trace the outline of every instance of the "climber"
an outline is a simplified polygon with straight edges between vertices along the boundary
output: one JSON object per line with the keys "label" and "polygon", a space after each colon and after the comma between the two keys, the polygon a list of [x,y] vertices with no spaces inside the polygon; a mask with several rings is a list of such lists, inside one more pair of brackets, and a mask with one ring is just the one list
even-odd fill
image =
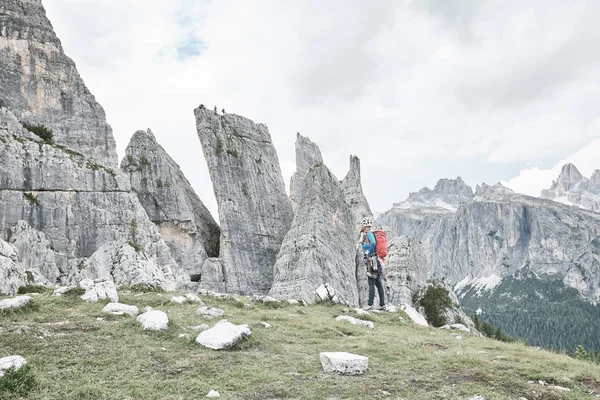
{"label": "climber", "polygon": [[[369,289],[368,306],[364,309],[369,310],[386,310],[384,291],[382,280],[383,276],[383,264],[380,260],[375,251],[376,247],[376,240],[374,234],[371,232],[372,222],[371,218],[363,218],[361,222],[361,232],[357,247],[362,245],[364,261],[367,268],[367,273]],[[374,307],[375,287],[377,287],[379,300],[379,307]]]}

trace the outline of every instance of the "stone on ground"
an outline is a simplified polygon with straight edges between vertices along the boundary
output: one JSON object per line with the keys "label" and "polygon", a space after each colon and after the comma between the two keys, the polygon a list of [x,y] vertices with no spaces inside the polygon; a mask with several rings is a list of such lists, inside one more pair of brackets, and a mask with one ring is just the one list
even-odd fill
{"label": "stone on ground", "polygon": [[13,368],[16,370],[20,369],[24,365],[26,364],[26,360],[22,357],[18,355],[0,358],[0,377],[4,376],[6,370]]}
{"label": "stone on ground", "polygon": [[167,314],[162,311],[156,310],[151,310],[153,311],[148,311],[138,316],[136,319],[137,322],[141,323],[144,330],[152,330],[156,331],[163,330],[167,330],[169,321]]}
{"label": "stone on ground", "polygon": [[455,329],[460,330],[467,333],[471,333],[470,329],[465,326],[466,325],[460,324],[452,324],[450,325],[445,325],[440,328],[443,329],[447,329],[447,330],[451,329]]}
{"label": "stone on ground", "polygon": [[357,375],[364,374],[368,367],[368,357],[367,357],[345,352],[322,352],[320,355],[320,359],[324,372],[335,372],[346,375]]}
{"label": "stone on ground", "polygon": [[367,311],[360,308],[354,308],[353,310],[355,311],[357,315],[361,316],[363,315],[370,316],[371,314]]}
{"label": "stone on ground", "polygon": [[128,305],[120,303],[108,303],[102,310],[103,312],[112,314],[116,315],[120,315],[127,314],[132,316],[136,316],[139,314],[139,310],[137,306]]}
{"label": "stone on ground", "polygon": [[109,299],[113,302],[118,303],[119,299],[116,287],[113,281],[107,278],[101,278],[94,280],[87,278],[82,280],[78,285],[87,291],[80,297],[84,300],[95,301]]}
{"label": "stone on ground", "polygon": [[374,329],[374,323],[370,321],[367,321],[352,317],[348,316],[338,316],[337,318],[336,316],[336,321],[345,321],[350,323],[354,325],[357,325],[365,327],[369,329]]}
{"label": "stone on ground", "polygon": [[29,296],[17,296],[17,297],[5,299],[0,301],[0,310],[7,310],[14,309],[12,310],[18,309],[28,304],[33,298]]}
{"label": "stone on ground", "polygon": [[202,316],[206,319],[211,319],[214,317],[219,317],[224,315],[224,310],[216,308],[203,306],[197,309],[196,314]]}
{"label": "stone on ground", "polygon": [[267,328],[272,328],[272,325],[266,322],[260,322],[260,323],[264,328],[269,329]]}
{"label": "stone on ground", "polygon": [[247,325],[235,325],[225,320],[221,320],[214,327],[202,332],[196,339],[196,342],[204,347],[216,350],[228,349],[235,345],[238,342],[245,337],[250,335],[251,332]]}
{"label": "stone on ground", "polygon": [[418,325],[425,326],[429,326],[425,317],[421,315],[418,311],[411,306],[407,304],[404,304],[400,306],[403,311],[407,314],[412,321],[414,323]]}
{"label": "stone on ground", "polygon": [[220,397],[220,393],[219,392],[214,390],[210,390],[210,392],[205,396],[211,398],[215,398]]}

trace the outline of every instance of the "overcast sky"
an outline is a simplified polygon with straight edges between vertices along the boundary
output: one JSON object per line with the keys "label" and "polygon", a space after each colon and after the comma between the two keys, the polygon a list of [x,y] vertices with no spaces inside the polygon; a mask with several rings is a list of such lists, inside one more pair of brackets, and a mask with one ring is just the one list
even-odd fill
{"label": "overcast sky", "polygon": [[516,191],[536,195],[550,184],[566,161],[574,162],[586,177],[600,165],[600,51],[599,1],[424,0],[420,1],[224,0],[43,0],[47,13],[68,55],[75,60],[80,74],[105,110],[116,137],[120,158],[135,130],[151,128],[162,145],[179,164],[200,196],[215,215],[217,210],[205,160],[196,132],[193,109],[202,103],[267,124],[277,151],[287,186],[295,168],[294,143],[297,131],[319,144],[326,163],[340,180],[347,172],[350,153],[361,157],[363,186],[373,211],[384,211],[424,186],[433,187],[438,179],[461,177],[469,184],[504,182]]}

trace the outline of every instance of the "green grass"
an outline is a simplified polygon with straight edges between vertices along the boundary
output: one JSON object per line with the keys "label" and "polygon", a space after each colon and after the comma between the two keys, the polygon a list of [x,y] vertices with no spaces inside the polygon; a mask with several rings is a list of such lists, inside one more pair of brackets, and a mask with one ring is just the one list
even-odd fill
{"label": "green grass", "polygon": [[38,285],[27,285],[20,287],[18,290],[18,294],[20,295],[32,293],[46,293],[51,291],[52,290],[44,286]]}
{"label": "green grass", "polygon": [[[0,318],[0,349],[7,355],[18,354],[26,358],[37,383],[26,399],[180,399],[203,398],[212,389],[219,391],[222,399],[339,399],[343,398],[434,399],[465,399],[479,394],[486,399],[593,399],[590,390],[600,395],[600,366],[518,343],[506,343],[461,333],[463,340],[456,340],[457,333],[439,329],[418,327],[399,320],[400,313],[373,314],[371,318],[377,328],[373,331],[333,320],[343,313],[343,307],[335,305],[293,306],[283,305],[278,308],[250,302],[248,298],[219,300],[203,296],[206,305],[224,309],[226,319],[232,323],[248,323],[253,334],[229,351],[214,351],[202,348],[193,341],[197,333],[185,328],[205,323],[213,326],[219,319],[205,320],[195,314],[198,305],[171,303],[171,293],[142,293],[120,290],[121,302],[143,308],[148,305],[166,312],[170,319],[170,330],[161,333],[142,331],[134,318],[104,315],[101,310],[105,303],[94,303],[43,294],[36,297],[40,311],[13,315],[9,318]],[[364,376],[350,377],[323,373],[318,356],[321,351],[347,351],[369,357],[369,369]],[[530,381],[542,380],[571,388],[571,392],[562,392]],[[12,332],[23,324],[33,329],[23,336]],[[260,325],[261,320],[274,326],[267,330]],[[188,333],[190,338],[178,338],[179,333]],[[251,310],[238,305],[252,303]],[[379,389],[392,394],[387,397]]]}

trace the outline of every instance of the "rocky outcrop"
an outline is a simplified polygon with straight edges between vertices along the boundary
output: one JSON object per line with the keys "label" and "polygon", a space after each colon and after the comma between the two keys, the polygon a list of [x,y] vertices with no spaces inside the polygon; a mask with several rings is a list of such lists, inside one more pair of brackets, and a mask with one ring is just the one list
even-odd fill
{"label": "rocky outcrop", "polygon": [[475,197],[484,197],[490,199],[498,199],[509,198],[516,193],[515,192],[499,183],[491,186],[484,183],[476,186]]}
{"label": "rocky outcrop", "polygon": [[308,138],[297,133],[297,137],[295,145],[296,163],[296,171],[292,176],[290,182],[290,198],[294,211],[296,210],[297,206],[301,199],[304,187],[304,177],[312,166],[316,164],[322,164],[323,162],[322,156],[319,147]]}
{"label": "rocky outcrop", "polygon": [[595,170],[589,179],[583,176],[573,164],[565,164],[562,169],[558,179],[554,181],[549,189],[542,190],[541,197],[563,203],[569,205],[577,206],[595,211],[600,212],[600,170]]}
{"label": "rocky outcrop", "polygon": [[219,292],[226,292],[227,289],[225,277],[226,273],[225,265],[222,258],[209,258],[202,264],[201,275],[201,280],[197,290],[209,290]]}
{"label": "rocky outcrop", "polygon": [[273,279],[273,267],[284,237],[290,228],[293,215],[290,201],[286,193],[277,154],[266,126],[262,124],[256,124],[248,119],[233,114],[219,115],[201,106],[195,110],[198,134],[209,169],[219,210],[219,220],[221,225],[220,254],[225,266],[225,280],[227,291],[245,294],[269,292]]}
{"label": "rocky outcrop", "polygon": [[55,143],[94,158],[96,162],[113,168],[117,166],[116,147],[111,128],[106,122],[104,111],[87,88],[77,71],[74,62],[65,55],[60,42],[47,18],[41,0],[3,0],[0,6],[0,59],[0,99],[16,116],[20,120],[32,125],[41,125],[51,129]]}
{"label": "rocky outcrop", "polygon": [[426,265],[425,258],[420,244],[416,239],[409,237],[403,236],[394,238],[389,242],[388,257],[385,265],[386,279],[384,283],[386,288],[388,304],[412,304],[414,294],[418,292],[425,285],[432,272]]}
{"label": "rocky outcrop", "polygon": [[308,302],[314,302],[314,289],[328,282],[338,291],[348,304],[354,306],[358,305],[358,295],[356,278],[355,259],[356,250],[354,233],[354,219],[345,202],[341,184],[325,165],[315,164],[305,177],[304,192],[292,225],[282,244],[274,269],[274,281],[269,295],[278,298],[291,298],[302,299]]}
{"label": "rocky outcrop", "polygon": [[[354,227],[353,233],[357,240],[360,235],[360,223],[363,218],[368,218],[375,219],[362,189],[360,161],[358,157],[351,155],[349,171],[342,181],[342,188],[346,205],[348,206],[353,217]],[[366,268],[363,259],[362,247],[359,246],[355,254],[356,274],[360,305],[367,305],[368,297],[368,283],[365,272]]]}
{"label": "rocky outcrop", "polygon": [[18,253],[16,248],[8,243],[0,239],[0,295],[15,295],[20,287],[27,284],[27,276],[21,264],[18,263]]}
{"label": "rocky outcrop", "polygon": [[463,181],[460,176],[455,179],[439,179],[433,190],[426,187],[416,192],[410,193],[408,199],[398,204],[398,208],[406,208],[422,206],[427,206],[431,207],[435,206],[447,209],[453,211],[462,203],[469,201],[473,198],[473,190]]}
{"label": "rocky outcrop", "polygon": [[9,230],[8,236],[9,242],[18,250],[20,263],[26,271],[38,271],[44,279],[36,279],[37,274],[30,273],[29,283],[40,285],[46,282],[57,282],[60,276],[60,272],[56,264],[56,255],[50,243],[46,238],[44,233],[31,228],[26,221],[21,220]]}
{"label": "rocky outcrop", "polygon": [[188,274],[200,273],[202,266],[207,257],[218,257],[220,229],[208,210],[195,192],[179,167],[158,143],[152,131],[137,131],[133,136],[126,150],[126,155],[121,164],[121,168],[129,174],[132,187],[150,219],[159,227],[161,235],[168,245],[175,260]]}
{"label": "rocky outcrop", "polygon": [[179,281],[183,276],[156,228],[131,190],[128,177],[116,169],[116,155],[113,137],[102,110],[81,80],[72,61],[65,56],[39,1],[8,0],[2,4],[0,24],[0,103],[0,237],[15,243],[22,251],[22,260],[34,277],[42,276],[51,283],[74,284],[87,259],[107,243],[117,247],[128,243],[155,261],[159,269]]}

